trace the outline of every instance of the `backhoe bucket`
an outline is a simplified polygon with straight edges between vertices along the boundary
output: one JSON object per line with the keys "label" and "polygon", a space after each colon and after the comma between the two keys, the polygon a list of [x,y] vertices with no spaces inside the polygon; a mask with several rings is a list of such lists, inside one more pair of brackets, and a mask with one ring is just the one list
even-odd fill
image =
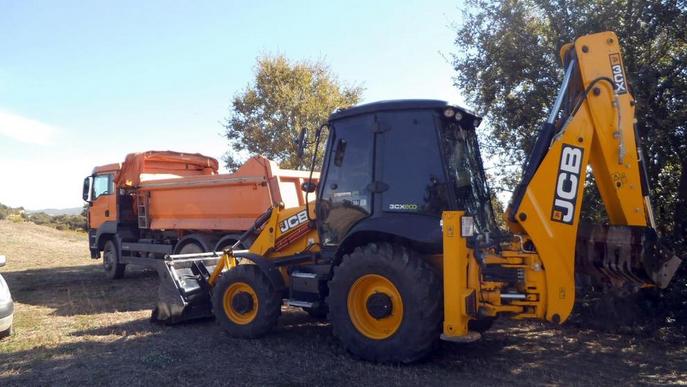
{"label": "backhoe bucket", "polygon": [[171,255],[160,261],[156,268],[159,276],[158,303],[151,315],[151,321],[170,325],[190,320],[212,317],[212,308],[210,296],[210,287],[207,281],[211,273],[221,256],[221,252],[213,253]]}
{"label": "backhoe bucket", "polygon": [[597,282],[608,283],[616,287],[622,287],[628,284],[640,286],[655,286],[666,289],[682,261],[677,256],[660,242],[654,229],[647,227],[623,226],[585,225],[579,228],[576,249],[576,263],[578,272],[590,275]]}

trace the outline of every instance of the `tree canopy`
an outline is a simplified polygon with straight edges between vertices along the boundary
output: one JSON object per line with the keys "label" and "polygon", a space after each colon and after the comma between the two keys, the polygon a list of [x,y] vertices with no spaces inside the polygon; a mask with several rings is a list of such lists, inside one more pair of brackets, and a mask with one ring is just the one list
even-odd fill
{"label": "tree canopy", "polygon": [[[623,48],[624,62],[637,103],[637,126],[644,148],[652,191],[652,197],[660,230],[665,236],[671,236],[675,244],[684,246],[687,227],[687,7],[684,1],[600,0],[585,1],[503,0],[469,0],[463,15],[464,19],[457,29],[454,60],[456,86],[466,95],[470,104],[487,116],[488,127],[483,139],[486,154],[501,161],[502,173],[492,173],[501,189],[512,189],[517,180],[508,165],[522,165],[533,145],[538,131],[556,94],[562,75],[558,54],[561,46],[581,35],[608,30],[616,32]],[[588,190],[586,218],[603,218],[603,208],[591,185]]]}
{"label": "tree canopy", "polygon": [[[363,89],[358,86],[349,86],[340,82],[323,61],[291,61],[281,55],[258,57],[254,81],[233,98],[229,115],[224,124],[231,149],[225,156],[226,165],[230,169],[234,169],[240,165],[241,159],[240,152],[246,151],[250,154],[261,154],[279,163],[282,168],[301,168],[310,164],[314,148],[313,142],[315,129],[324,123],[333,111],[356,104],[360,99]],[[310,146],[306,147],[304,157],[300,160],[296,154],[296,141],[301,128],[307,128]],[[321,157],[321,152],[315,165],[319,168]]]}

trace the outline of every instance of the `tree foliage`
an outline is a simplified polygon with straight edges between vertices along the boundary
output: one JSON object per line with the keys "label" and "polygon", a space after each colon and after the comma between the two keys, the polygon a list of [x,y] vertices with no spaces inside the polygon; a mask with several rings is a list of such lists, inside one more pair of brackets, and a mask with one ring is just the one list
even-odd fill
{"label": "tree foliage", "polygon": [[[622,46],[626,74],[637,102],[637,128],[642,141],[659,232],[673,245],[674,251],[684,259],[687,245],[687,7],[684,1],[608,0],[500,0],[468,0],[463,23],[457,29],[454,65],[457,72],[455,82],[473,106],[487,116],[487,132],[483,139],[486,154],[492,159],[500,160],[501,170],[490,174],[495,177],[497,189],[512,190],[519,179],[512,165],[522,165],[534,144],[538,130],[545,119],[562,77],[563,70],[558,58],[560,46],[584,34],[612,30],[618,35]],[[687,315],[684,311],[687,294],[687,264],[683,265],[670,287],[665,293],[644,293],[624,301],[649,306],[642,315],[651,317],[651,324],[672,319],[687,327]],[[606,217],[605,210],[592,178],[588,178],[582,211],[583,221],[602,222]],[[591,320],[604,320],[596,314]]]}
{"label": "tree foliage", "polygon": [[[558,58],[560,46],[580,35],[608,30],[617,32],[623,49],[624,62],[637,103],[637,127],[643,143],[660,231],[679,245],[684,245],[687,227],[687,8],[684,1],[600,0],[587,1],[501,0],[470,0],[464,14],[464,22],[458,27],[454,63],[457,73],[455,81],[474,107],[485,113],[489,124],[484,141],[487,154],[502,161],[501,166],[522,165],[534,144],[537,132],[547,113],[562,78],[562,68]],[[593,186],[587,186],[585,218],[597,220],[604,218],[603,207]],[[511,190],[515,182],[511,170],[504,169],[505,173],[497,177],[497,185]]]}
{"label": "tree foliage", "polygon": [[[360,99],[363,89],[357,86],[348,86],[340,82],[324,62],[301,61],[293,62],[282,56],[265,56],[258,59],[255,74],[255,81],[233,98],[230,114],[225,123],[226,135],[232,150],[225,157],[227,168],[234,169],[240,165],[241,153],[260,154],[278,162],[282,168],[299,168],[309,166],[314,148],[313,144],[307,147],[303,159],[296,157],[296,141],[301,128],[308,128],[308,142],[313,143],[315,130],[326,121],[330,113],[339,108],[344,108],[356,104]],[[316,166],[320,165],[319,159]]]}
{"label": "tree foliage", "polygon": [[4,220],[6,219],[14,221],[23,221],[24,213],[24,207],[13,208],[0,203],[0,220]]}

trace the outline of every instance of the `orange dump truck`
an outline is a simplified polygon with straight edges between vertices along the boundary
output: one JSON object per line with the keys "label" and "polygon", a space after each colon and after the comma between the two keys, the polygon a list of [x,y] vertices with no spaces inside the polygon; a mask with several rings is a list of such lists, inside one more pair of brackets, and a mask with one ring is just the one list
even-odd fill
{"label": "orange dump truck", "polygon": [[123,163],[111,164],[96,167],[91,175],[85,178],[83,188],[83,199],[88,202],[89,245],[92,258],[97,259],[102,255],[105,272],[111,278],[121,278],[128,263],[155,267],[165,255],[175,253],[179,254],[221,250],[235,243],[241,234],[250,228],[258,217],[275,203],[283,202],[286,207],[302,206],[305,202],[305,194],[300,187],[309,177],[308,172],[280,169],[276,163],[260,156],[252,157],[233,174],[218,174],[218,162],[213,158],[201,155],[166,151],[149,151],[129,154]]}

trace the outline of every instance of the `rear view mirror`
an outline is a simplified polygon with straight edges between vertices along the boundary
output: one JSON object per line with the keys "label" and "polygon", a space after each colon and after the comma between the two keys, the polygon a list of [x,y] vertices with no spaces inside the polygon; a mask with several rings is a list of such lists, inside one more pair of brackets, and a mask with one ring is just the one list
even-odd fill
{"label": "rear view mirror", "polygon": [[89,202],[89,198],[91,189],[91,182],[92,178],[93,177],[89,176],[84,179],[83,186],[82,197],[84,201]]}
{"label": "rear view mirror", "polygon": [[0,255],[0,267],[2,267],[6,265],[6,257],[4,255]]}
{"label": "rear view mirror", "polygon": [[301,186],[302,191],[310,193],[315,191],[317,187],[317,184],[311,181],[305,181]]}
{"label": "rear view mirror", "polygon": [[298,158],[302,158],[303,157],[306,144],[306,141],[305,141],[307,133],[307,129],[306,128],[302,128],[300,132],[296,143],[297,145],[297,154]]}

